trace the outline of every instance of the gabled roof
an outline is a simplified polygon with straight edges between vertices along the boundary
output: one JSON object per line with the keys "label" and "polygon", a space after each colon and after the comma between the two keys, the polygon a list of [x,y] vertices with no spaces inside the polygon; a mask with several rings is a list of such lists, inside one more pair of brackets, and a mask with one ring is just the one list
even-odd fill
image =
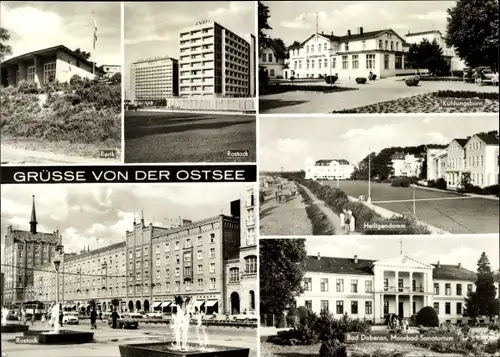
{"label": "gabled roof", "polygon": [[278,59],[285,59],[286,57],[285,49],[280,46],[274,39],[269,38],[269,39],[266,40],[266,45],[268,45],[264,48],[268,48],[272,49]]}
{"label": "gabled roof", "polygon": [[473,272],[462,267],[459,268],[458,265],[454,265],[432,264],[434,268],[433,271],[433,278],[437,280],[459,280],[475,282],[477,279],[477,273]]}
{"label": "gabled roof", "polygon": [[499,137],[492,134],[477,134],[473,136],[477,137],[485,143],[485,144],[490,145],[499,145]]}
{"label": "gabled roof", "polygon": [[[314,36],[319,36],[329,40],[338,42],[353,41],[368,39],[372,38],[377,37],[385,33],[390,32],[395,35],[399,37],[402,41],[403,45],[407,43],[404,38],[403,38],[392,29],[384,29],[382,30],[378,30],[374,31],[364,32],[360,34],[358,33],[351,33],[351,35],[347,35],[339,36],[333,34],[329,35],[323,33],[319,33],[313,34],[301,42],[301,47]],[[298,48],[298,46],[290,46],[289,49]]]}
{"label": "gabled roof", "polygon": [[464,138],[466,139],[460,138],[455,138],[451,141],[453,142],[454,141],[458,143],[461,147],[465,147],[465,146],[470,139],[471,138]]}
{"label": "gabled roof", "polygon": [[77,59],[85,63],[90,66],[93,66],[93,62],[88,60],[74,51],[63,45],[55,46],[39,50],[26,53],[9,59],[1,62],[2,65],[7,64],[13,64],[18,61],[30,58],[30,57],[56,51],[63,51],[71,55]]}
{"label": "gabled roof", "polygon": [[371,267],[374,261],[373,260],[357,259],[357,264],[353,258],[322,257],[319,260],[317,256],[307,256],[305,270],[309,272],[318,272],[340,274],[370,275],[374,275]]}
{"label": "gabled roof", "polygon": [[58,234],[54,233],[48,233],[38,232],[34,234],[29,231],[17,230],[12,230],[11,232],[12,236],[14,239],[22,242],[26,241],[30,241],[49,242],[55,243],[59,242]]}
{"label": "gabled roof", "polygon": [[437,30],[427,30],[429,31],[424,31],[412,33],[409,32],[409,33],[405,35],[405,37],[412,36],[428,34],[435,33],[440,33],[438,34],[442,35],[441,31]]}
{"label": "gabled roof", "polygon": [[316,161],[315,160],[315,165],[329,164],[330,163],[334,161],[340,164],[341,165],[348,165],[350,164],[349,161],[348,161],[344,159],[321,159]]}

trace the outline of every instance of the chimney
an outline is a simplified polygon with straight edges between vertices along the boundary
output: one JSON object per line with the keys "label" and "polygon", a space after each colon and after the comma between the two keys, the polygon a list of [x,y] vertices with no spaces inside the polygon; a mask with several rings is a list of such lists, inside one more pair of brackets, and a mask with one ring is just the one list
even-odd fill
{"label": "chimney", "polygon": [[347,36],[351,36],[351,30],[347,30]]}
{"label": "chimney", "polygon": [[363,34],[363,27],[359,27],[358,30],[358,34],[361,35]]}
{"label": "chimney", "polygon": [[437,266],[439,269],[440,265],[440,261],[437,262]]}
{"label": "chimney", "polygon": [[461,269],[461,263],[458,263],[458,269]]}
{"label": "chimney", "polygon": [[357,264],[358,262],[358,255],[354,255],[354,263]]}
{"label": "chimney", "polygon": [[321,258],[320,252],[318,252],[317,255],[317,260],[320,260]]}
{"label": "chimney", "polygon": [[38,224],[36,217],[35,198],[34,194],[32,197],[32,209],[30,222],[30,231],[32,234],[36,234],[37,232],[37,222]]}
{"label": "chimney", "polygon": [[321,34],[324,35],[324,31],[322,31]]}

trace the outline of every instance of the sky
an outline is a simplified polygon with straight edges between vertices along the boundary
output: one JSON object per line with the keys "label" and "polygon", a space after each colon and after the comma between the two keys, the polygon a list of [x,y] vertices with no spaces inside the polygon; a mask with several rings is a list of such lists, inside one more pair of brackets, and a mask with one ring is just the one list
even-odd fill
{"label": "sky", "polygon": [[[486,252],[493,271],[497,271],[499,267],[499,238],[492,235],[485,236],[471,235],[456,235],[448,237],[436,236],[422,236],[418,237],[406,236],[402,238],[402,248],[403,253],[425,264],[437,264],[438,260],[443,265],[456,265],[460,263],[464,268],[476,272],[478,261],[482,252]],[[381,237],[377,236],[356,237],[351,235],[348,239],[341,239],[330,237],[311,237],[306,239],[306,248],[308,255],[317,255],[319,251],[322,256],[349,258],[357,254],[359,259],[368,259],[377,260],[388,259],[398,256],[400,252],[401,241],[400,237],[392,236]]]}
{"label": "sky", "polygon": [[124,75],[126,90],[130,94],[130,65],[137,60],[152,57],[167,56],[179,59],[178,45],[178,33],[180,29],[192,26],[198,21],[207,20],[213,20],[244,38],[249,34],[256,34],[256,6],[254,2],[228,1],[224,2],[125,2],[125,16],[124,23],[125,33],[125,71]]}
{"label": "sky", "polygon": [[5,59],[26,53],[58,45],[64,45],[73,50],[78,48],[89,53],[93,51],[93,32],[94,25],[92,11],[94,11],[98,30],[96,48],[91,57],[98,65],[107,64],[121,65],[121,6],[119,2],[96,2],[92,3],[78,2],[1,2],[0,8],[0,24],[9,31],[11,36],[7,44],[13,47],[13,55]]}
{"label": "sky", "polygon": [[340,36],[346,35],[349,29],[354,32],[358,27],[363,27],[365,32],[391,28],[402,36],[409,32],[416,32],[432,30],[440,30],[444,36],[446,28],[447,9],[454,6],[455,1],[310,1],[294,2],[292,7],[289,2],[273,1],[262,1],[270,9],[270,18],[268,22],[272,30],[266,30],[267,35],[274,38],[281,38],[288,47],[295,41],[303,42],[309,35],[315,32],[316,22],[316,11],[318,15],[318,31],[327,34],[333,33]]}
{"label": "sky", "polygon": [[185,219],[196,221],[221,214],[230,214],[230,201],[243,198],[248,184],[234,183],[207,183],[199,184],[116,184],[52,185],[48,184],[38,185],[1,185],[1,213],[2,261],[4,252],[3,247],[7,226],[12,225],[14,229],[29,230],[32,201],[32,195],[35,195],[38,232],[53,232],[58,229],[61,233],[66,252],[78,252],[88,245],[94,249],[124,240],[126,230],[132,230],[134,217],[139,221],[143,208],[145,223],[161,226],[166,226],[169,220],[180,216]]}
{"label": "sky", "polygon": [[316,159],[345,159],[356,165],[371,152],[378,152],[385,148],[393,146],[417,146],[423,144],[449,144],[453,138],[464,138],[479,132],[497,130],[499,126],[497,117],[472,115],[462,116],[438,115],[416,116],[405,115],[377,116],[368,116],[360,115],[352,116],[338,115],[333,117],[293,117],[267,116],[261,119],[259,125],[259,161],[261,171],[280,171],[282,166],[284,171],[294,171],[304,169],[306,159],[310,157]]}

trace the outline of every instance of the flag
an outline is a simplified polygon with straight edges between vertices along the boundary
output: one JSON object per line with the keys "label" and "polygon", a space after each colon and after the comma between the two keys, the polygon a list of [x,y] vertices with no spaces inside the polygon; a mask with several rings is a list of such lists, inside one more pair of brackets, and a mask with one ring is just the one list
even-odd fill
{"label": "flag", "polygon": [[94,22],[93,42],[93,50],[95,50],[95,47],[97,39],[97,24],[95,16],[94,16],[93,20]]}

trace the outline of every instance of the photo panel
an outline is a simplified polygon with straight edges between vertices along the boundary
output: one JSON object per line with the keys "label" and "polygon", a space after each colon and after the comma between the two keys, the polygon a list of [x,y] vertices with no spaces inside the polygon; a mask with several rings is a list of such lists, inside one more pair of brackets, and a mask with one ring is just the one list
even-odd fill
{"label": "photo panel", "polygon": [[429,115],[423,116],[402,116],[378,117],[346,115],[331,117],[291,117],[279,116],[267,117],[260,122],[259,178],[260,236],[354,235],[375,234],[431,235],[454,234],[499,234],[499,207],[498,200],[499,158],[498,120],[496,116]]}
{"label": "photo panel", "polygon": [[125,117],[124,121],[125,141],[125,163],[222,162],[256,162],[256,25],[256,3],[250,2],[147,2],[125,3]]}
{"label": "photo panel", "polygon": [[459,355],[465,350],[476,356],[494,354],[498,349],[496,342],[498,334],[494,328],[498,323],[499,299],[499,237],[480,235],[433,236],[435,237],[393,236],[352,237],[348,240],[332,240],[328,237],[286,238],[259,239],[260,270],[259,277],[261,305],[261,354],[315,356],[327,353],[339,356],[428,356],[437,351],[445,350],[449,353]]}
{"label": "photo panel", "polygon": [[286,1],[261,1],[259,5],[259,110],[261,114],[394,113],[471,113],[499,111],[498,63],[498,2],[441,1],[437,2],[409,1],[310,1],[290,4]]}
{"label": "photo panel", "polygon": [[121,4],[117,2],[6,2],[1,3],[2,43],[0,55],[1,85],[0,94],[1,104],[1,165],[74,164],[112,164],[121,163],[122,57],[121,53],[122,43]]}

